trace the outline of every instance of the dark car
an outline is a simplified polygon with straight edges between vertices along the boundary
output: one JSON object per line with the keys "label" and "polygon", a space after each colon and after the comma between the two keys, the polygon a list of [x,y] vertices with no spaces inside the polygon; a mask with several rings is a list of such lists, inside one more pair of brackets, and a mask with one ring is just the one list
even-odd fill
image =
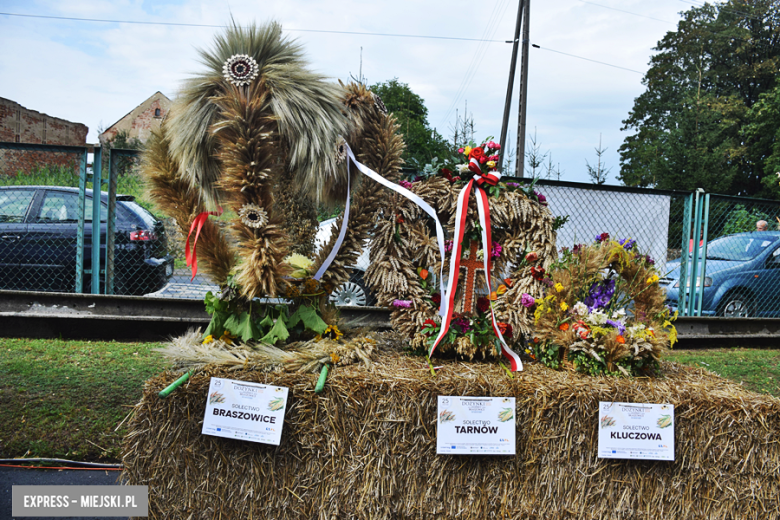
{"label": "dark car", "polygon": [[[707,243],[706,270],[703,277],[701,267],[697,276],[688,277],[686,294],[690,294],[691,280],[695,278],[696,286],[703,286],[702,315],[715,315],[731,317],[767,317],[780,316],[780,231],[757,231],[724,236]],[[678,305],[680,286],[680,260],[676,260],[666,265],[672,271],[659,282],[667,288],[667,303],[675,309]]]}
{"label": "dark car", "polygon": [[[78,215],[78,188],[51,186],[0,186],[0,289],[73,292],[76,284],[76,258]],[[156,291],[164,286],[173,273],[173,259],[168,253],[167,240],[163,224],[150,213],[135,202],[132,196],[117,195],[116,211],[113,294],[140,295]],[[92,190],[86,190],[84,238],[84,261],[83,292],[91,292],[92,210]],[[101,293],[104,292],[104,280],[108,199],[104,191],[101,195]]]}

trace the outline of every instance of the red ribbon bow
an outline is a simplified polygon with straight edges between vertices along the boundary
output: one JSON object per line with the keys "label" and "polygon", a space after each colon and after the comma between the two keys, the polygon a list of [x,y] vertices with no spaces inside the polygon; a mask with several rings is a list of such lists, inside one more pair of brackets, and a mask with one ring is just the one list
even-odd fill
{"label": "red ribbon bow", "polygon": [[[193,221],[185,243],[185,257],[187,266],[190,266],[192,271],[192,275],[191,282],[195,278],[197,271],[197,257],[196,250],[198,238],[202,228],[210,215],[219,216],[224,212],[220,206],[217,211],[203,212],[197,215]],[[192,249],[190,252],[190,237],[192,234],[195,230],[195,237],[192,245]]]}
{"label": "red ribbon bow", "polygon": [[500,178],[501,174],[497,171],[484,174],[481,169],[478,160],[472,158],[469,162],[468,168],[471,172],[475,174],[475,180],[479,186],[485,183],[495,186],[498,182]]}

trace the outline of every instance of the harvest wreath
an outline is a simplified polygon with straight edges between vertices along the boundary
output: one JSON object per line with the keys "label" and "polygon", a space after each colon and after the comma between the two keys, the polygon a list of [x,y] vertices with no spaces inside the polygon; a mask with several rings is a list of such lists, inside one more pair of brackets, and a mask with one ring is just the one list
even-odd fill
{"label": "harvest wreath", "polygon": [[628,238],[616,241],[604,233],[596,237],[595,243],[575,246],[572,250],[564,249],[561,258],[550,267],[549,275],[542,280],[546,284],[545,296],[532,300],[529,295],[525,305],[534,308],[534,324],[533,353],[539,361],[552,368],[570,368],[593,375],[606,374],[647,375],[657,371],[661,352],[676,342],[676,329],[672,323],[676,317],[665,304],[665,291],[658,284],[659,274],[652,258],[639,252],[635,241]]}
{"label": "harvest wreath", "polygon": [[[442,336],[438,346],[440,352],[453,352],[468,359],[501,356],[501,338],[510,345],[522,344],[524,335],[531,333],[531,318],[528,309],[522,305],[523,294],[541,295],[544,287],[540,276],[556,257],[555,230],[563,221],[552,216],[544,197],[529,186],[511,182],[501,182],[496,167],[500,146],[487,138],[481,145],[474,143],[459,149],[459,156],[438,165],[429,176],[401,181],[402,185],[434,208],[440,220],[451,233],[445,243],[445,252],[454,254],[442,264],[431,222],[418,206],[399,196],[391,196],[377,220],[370,256],[371,263],[364,278],[377,296],[378,304],[392,308],[391,321],[394,328],[410,340],[412,351],[431,351],[438,336]],[[480,220],[477,200],[459,197],[472,179],[484,179],[495,178],[494,184],[488,181],[475,188],[477,199],[483,192],[489,208],[489,218]],[[450,271],[450,299],[455,303],[448,326],[442,334],[442,323],[447,324],[447,316],[438,317],[440,308],[444,304],[439,273]],[[489,283],[484,270],[485,255],[496,282]],[[462,242],[457,243],[458,218],[462,229]],[[452,268],[453,258],[458,265]],[[453,276],[459,280],[456,286]]]}

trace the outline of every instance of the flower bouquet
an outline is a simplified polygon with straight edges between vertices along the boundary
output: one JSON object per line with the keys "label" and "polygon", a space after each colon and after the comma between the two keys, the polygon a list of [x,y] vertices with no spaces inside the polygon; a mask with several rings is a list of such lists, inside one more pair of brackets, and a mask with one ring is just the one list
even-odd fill
{"label": "flower bouquet", "polygon": [[529,352],[542,363],[552,368],[570,368],[593,375],[646,375],[656,371],[661,352],[676,342],[676,330],[672,323],[676,317],[665,304],[665,292],[658,284],[659,276],[652,257],[638,252],[635,241],[630,239],[615,241],[605,233],[598,236],[593,244],[576,246],[571,250],[564,250],[561,259],[552,266],[543,280],[547,286],[544,296],[533,301],[536,331]]}

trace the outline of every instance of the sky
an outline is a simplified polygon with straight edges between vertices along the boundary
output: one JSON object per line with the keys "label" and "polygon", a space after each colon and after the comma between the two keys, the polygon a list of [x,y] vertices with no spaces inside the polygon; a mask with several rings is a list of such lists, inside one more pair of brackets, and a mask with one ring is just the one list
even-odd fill
{"label": "sky", "polygon": [[[512,49],[519,0],[485,0],[482,4],[457,0],[332,1],[288,0],[273,2],[266,0],[93,0],[0,0],[0,96],[37,111],[89,126],[88,142],[97,142],[98,130],[112,125],[157,90],[174,99],[184,79],[201,70],[197,49],[208,47],[232,16],[238,24],[280,22],[286,34],[302,43],[312,69],[338,81],[363,76],[369,85],[397,78],[425,100],[430,126],[451,139],[457,115],[473,117],[476,137],[500,136]],[[531,0],[529,41],[540,48],[530,48],[528,67],[527,139],[535,138],[539,150],[560,174],[560,180],[590,182],[585,163],[595,164],[600,140],[609,184],[619,184],[619,148],[628,133],[620,130],[637,96],[645,90],[641,82],[656,43],[676,27],[681,12],[701,3],[687,0]],[[520,67],[518,63],[509,122],[508,150],[516,149]],[[61,18],[97,19],[106,21],[65,20]],[[6,13],[32,15],[36,17],[10,16]]]}

